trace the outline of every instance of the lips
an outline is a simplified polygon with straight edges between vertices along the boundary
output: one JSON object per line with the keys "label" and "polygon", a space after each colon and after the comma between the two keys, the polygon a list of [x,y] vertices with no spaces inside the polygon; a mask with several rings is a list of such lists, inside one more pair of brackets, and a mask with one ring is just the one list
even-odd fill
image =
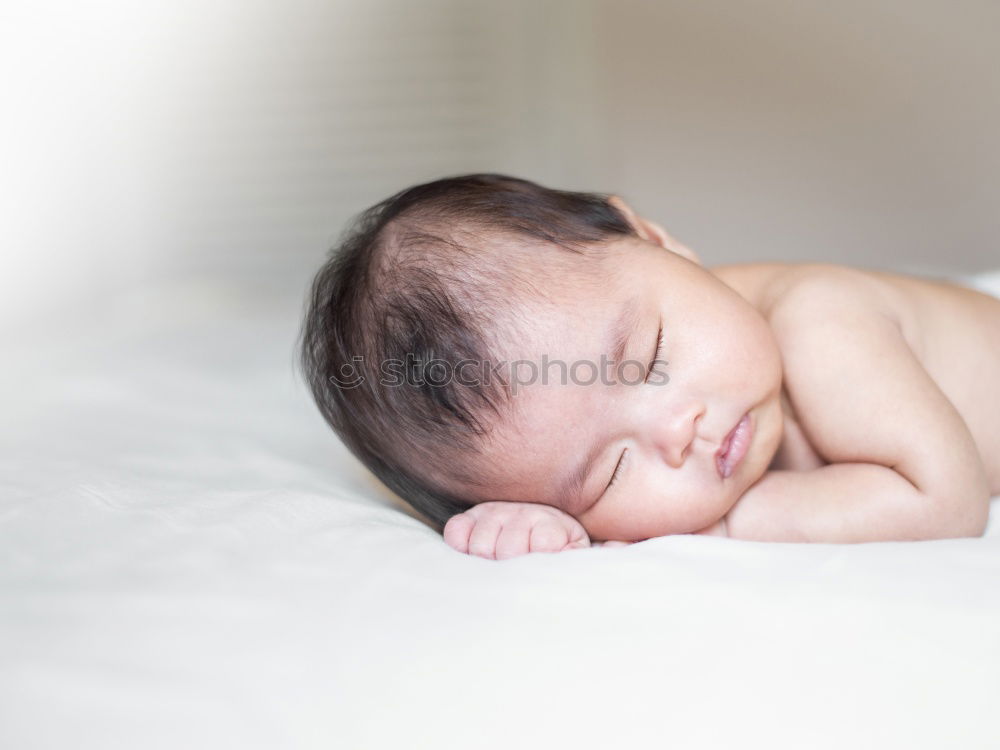
{"label": "lips", "polygon": [[725,438],[716,455],[716,466],[721,479],[726,479],[731,475],[747,453],[752,435],[752,425],[748,412],[740,420],[730,433]]}

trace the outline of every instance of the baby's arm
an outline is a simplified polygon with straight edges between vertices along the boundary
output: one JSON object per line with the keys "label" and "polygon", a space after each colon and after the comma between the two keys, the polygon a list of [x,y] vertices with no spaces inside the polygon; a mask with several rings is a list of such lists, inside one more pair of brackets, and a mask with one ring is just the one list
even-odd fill
{"label": "baby's arm", "polygon": [[490,559],[504,559],[533,552],[553,552],[590,546],[590,540],[583,526],[572,516],[554,507],[538,503],[492,501],[478,504],[468,510],[449,519],[444,529],[444,540],[452,547],[461,552]]}
{"label": "baby's arm", "polygon": [[851,542],[981,536],[990,508],[986,473],[968,426],[910,348],[898,323],[868,288],[848,276],[817,276],[801,282],[772,310],[771,323],[782,352],[788,393],[811,443],[829,465],[808,472],[769,471],[741,497],[725,519],[729,537],[774,541]]}

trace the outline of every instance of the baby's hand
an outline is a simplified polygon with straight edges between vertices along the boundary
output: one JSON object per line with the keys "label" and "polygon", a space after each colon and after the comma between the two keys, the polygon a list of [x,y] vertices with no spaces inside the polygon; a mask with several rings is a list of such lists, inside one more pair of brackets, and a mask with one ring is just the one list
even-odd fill
{"label": "baby's hand", "polygon": [[554,552],[591,546],[586,530],[576,519],[561,510],[547,505],[523,502],[492,501],[478,504],[468,510],[449,519],[444,529],[444,538],[447,544],[460,552],[491,559],[505,559],[533,552]]}

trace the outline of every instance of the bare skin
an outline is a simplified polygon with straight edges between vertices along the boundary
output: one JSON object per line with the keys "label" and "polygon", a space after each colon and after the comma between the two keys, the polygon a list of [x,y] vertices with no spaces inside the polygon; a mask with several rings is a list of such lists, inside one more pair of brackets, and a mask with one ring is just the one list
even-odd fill
{"label": "bare skin", "polygon": [[[658,536],[693,533],[762,541],[853,542],[980,536],[986,526],[990,496],[1000,491],[1000,300],[946,282],[828,264],[743,264],[704,269],[692,251],[614,198],[641,237],[619,240],[613,267],[583,299],[565,298],[565,306],[538,316],[526,357],[546,353],[571,361],[606,352],[607,329],[625,303],[633,301],[625,356],[634,360],[649,361],[663,332],[656,358],[670,377],[666,386],[619,384],[608,386],[530,385],[520,397],[515,419],[497,429],[487,453],[493,460],[495,494],[447,522],[445,542],[462,552],[498,560],[526,553],[586,547],[593,542],[628,543]],[[747,451],[733,466],[727,458],[726,440],[736,432]],[[578,470],[584,455],[592,458],[587,471]]]}

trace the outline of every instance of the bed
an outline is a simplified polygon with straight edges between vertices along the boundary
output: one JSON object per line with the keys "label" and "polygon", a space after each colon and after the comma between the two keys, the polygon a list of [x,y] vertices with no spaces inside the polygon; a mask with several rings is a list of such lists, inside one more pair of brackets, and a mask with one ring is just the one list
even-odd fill
{"label": "bed", "polygon": [[[399,748],[616,747],[997,748],[1000,739],[1000,533],[994,520],[984,538],[849,546],[769,544],[687,536],[496,562],[460,555],[370,479],[323,425],[292,365],[304,278],[183,278],[110,299],[77,314],[35,323],[5,341],[0,466],[0,748]],[[1000,273],[974,280],[1000,293]]]}

